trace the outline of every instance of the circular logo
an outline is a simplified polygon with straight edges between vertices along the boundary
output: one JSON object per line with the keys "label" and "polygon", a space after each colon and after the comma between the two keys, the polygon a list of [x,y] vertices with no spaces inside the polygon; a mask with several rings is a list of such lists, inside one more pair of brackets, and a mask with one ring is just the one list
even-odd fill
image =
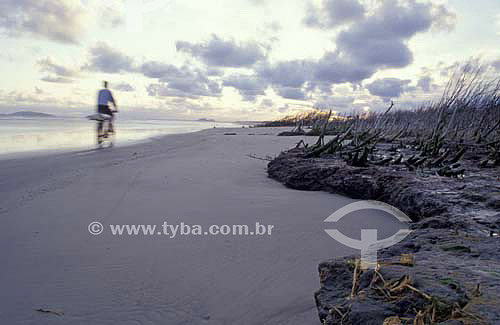
{"label": "circular logo", "polygon": [[[326,229],[325,232],[334,239],[344,245],[356,249],[361,250],[361,261],[363,266],[367,268],[374,268],[377,263],[377,250],[389,247],[401,241],[411,232],[408,228],[401,229],[391,236],[380,241],[377,237],[377,229],[361,229],[361,240],[354,239],[346,236],[336,229]],[[358,201],[347,205],[337,210],[328,217],[324,222],[336,222],[348,214],[359,210],[370,209],[381,210],[391,215],[403,223],[410,223],[412,220],[401,211],[395,207],[383,202],[368,200],[364,201]]]}
{"label": "circular logo", "polygon": [[95,235],[99,235],[103,232],[104,228],[102,224],[99,222],[91,222],[88,227],[88,230],[90,234]]}

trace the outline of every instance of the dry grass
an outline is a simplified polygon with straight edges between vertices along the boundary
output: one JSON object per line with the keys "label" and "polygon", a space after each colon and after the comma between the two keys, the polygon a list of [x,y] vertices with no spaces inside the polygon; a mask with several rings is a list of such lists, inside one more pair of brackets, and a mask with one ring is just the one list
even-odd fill
{"label": "dry grass", "polygon": [[[282,120],[293,124],[301,133],[303,125],[311,125],[312,129],[308,134],[320,136],[315,145],[305,148],[307,158],[320,157],[326,154],[339,156],[354,166],[364,167],[370,165],[403,164],[411,171],[426,167],[437,169],[437,173],[442,176],[457,176],[463,174],[466,169],[458,163],[466,153],[472,152],[481,159],[477,164],[481,167],[493,167],[500,166],[500,79],[488,79],[481,67],[469,62],[456,72],[448,83],[441,98],[437,101],[417,109],[405,110],[395,110],[392,104],[384,113],[373,113],[361,116],[333,116],[325,112],[311,112]],[[374,152],[378,143],[391,143],[400,148],[411,148],[414,155],[406,156],[400,154],[396,156],[375,158]],[[325,144],[324,138],[328,134],[336,136]]]}

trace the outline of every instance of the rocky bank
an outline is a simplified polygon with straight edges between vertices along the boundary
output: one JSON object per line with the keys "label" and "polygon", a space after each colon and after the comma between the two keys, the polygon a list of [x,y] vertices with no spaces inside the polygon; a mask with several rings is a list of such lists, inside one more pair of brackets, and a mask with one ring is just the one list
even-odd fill
{"label": "rocky bank", "polygon": [[356,255],[327,261],[319,265],[320,288],[315,294],[320,322],[326,324],[500,324],[500,257],[500,171],[499,167],[483,168],[479,169],[473,157],[465,157],[463,164],[468,172],[459,177],[444,177],[432,172],[409,170],[404,164],[398,165],[354,167],[337,157],[325,155],[320,158],[306,158],[306,150],[297,148],[283,153],[268,164],[268,176],[292,188],[301,190],[326,191],[358,199],[383,201],[396,207],[408,215],[413,221],[413,232],[401,243],[379,252],[379,269],[360,271]]}

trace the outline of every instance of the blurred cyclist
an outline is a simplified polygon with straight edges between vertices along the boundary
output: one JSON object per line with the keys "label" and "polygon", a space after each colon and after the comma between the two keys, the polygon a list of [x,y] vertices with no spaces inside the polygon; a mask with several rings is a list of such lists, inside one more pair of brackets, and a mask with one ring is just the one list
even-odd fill
{"label": "blurred cyclist", "polygon": [[[108,132],[114,133],[113,123],[114,117],[114,113],[118,112],[116,103],[114,98],[111,92],[108,88],[108,82],[104,80],[104,88],[98,92],[98,113],[105,114],[110,116]],[[114,110],[110,109],[109,102],[114,106]]]}

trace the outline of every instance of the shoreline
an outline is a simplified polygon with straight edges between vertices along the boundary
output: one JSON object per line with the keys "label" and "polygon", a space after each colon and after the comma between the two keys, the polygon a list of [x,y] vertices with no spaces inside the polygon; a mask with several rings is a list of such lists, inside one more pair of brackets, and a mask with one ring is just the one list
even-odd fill
{"label": "shoreline", "polygon": [[[213,129],[211,128],[204,129],[188,132],[170,133],[166,134],[154,135],[143,139],[133,140],[128,140],[125,142],[116,144],[112,147],[108,147],[98,148],[97,145],[90,147],[90,146],[59,149],[43,149],[26,151],[14,152],[0,153],[0,161],[4,160],[23,159],[38,157],[57,155],[71,154],[85,152],[104,150],[111,150],[119,148],[138,146],[154,141],[159,140],[172,135],[193,134]],[[232,130],[233,128],[227,127],[216,128],[222,130]],[[236,125],[235,129],[239,129]]]}
{"label": "shoreline", "polygon": [[110,150],[117,148],[121,148],[128,147],[145,144],[167,136],[179,134],[190,134],[205,131],[211,129],[209,128],[190,132],[171,133],[169,134],[157,135],[142,139],[138,140],[131,140],[126,143],[122,144],[116,144],[112,147],[108,147],[98,148],[97,145],[90,147],[79,147],[59,149],[44,149],[16,152],[0,153],[0,161],[4,160],[23,159],[27,159],[37,157],[57,155],[72,154],[87,151]]}
{"label": "shoreline", "polygon": [[[94,122],[79,118],[62,118],[14,118],[4,119],[8,123],[12,121],[13,125],[7,124],[8,133],[3,134],[0,138],[0,142],[6,145],[0,155],[0,160],[21,157],[28,158],[34,156],[56,154],[80,150],[88,150],[96,148],[95,129]],[[118,124],[118,135],[114,142],[115,147],[127,146],[147,142],[156,138],[172,134],[189,133],[197,132],[209,129],[215,126],[223,128],[238,128],[243,126],[234,123],[179,120],[157,120],[153,119],[143,120],[128,119],[118,121],[124,125]],[[35,126],[38,131],[32,132],[30,126]],[[62,124],[53,125],[54,122],[61,122]],[[27,146],[28,150],[22,149],[23,147]],[[47,121],[52,122],[46,125]]]}

